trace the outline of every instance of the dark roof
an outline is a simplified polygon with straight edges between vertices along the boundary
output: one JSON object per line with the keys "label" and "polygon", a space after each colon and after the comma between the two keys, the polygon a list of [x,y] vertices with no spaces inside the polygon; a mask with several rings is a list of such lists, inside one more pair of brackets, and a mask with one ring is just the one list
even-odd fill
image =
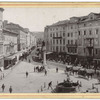
{"label": "dark roof", "polygon": [[68,20],[61,20],[63,21],[59,21],[51,25],[52,26],[63,25],[68,23],[70,21]]}
{"label": "dark roof", "polygon": [[4,29],[2,30],[5,31],[16,34],[17,36],[18,34],[18,33],[12,30]]}
{"label": "dark roof", "polygon": [[[92,12],[86,16],[74,17],[76,16],[70,18],[74,18],[77,19],[78,24],[80,22],[88,21],[89,20],[88,17],[90,14],[94,14],[98,20],[100,17],[100,13],[94,13]],[[77,23],[75,22],[71,22],[71,20],[61,20],[63,21],[59,21],[51,25],[46,26],[46,27],[50,27],[55,26],[64,25],[65,24],[66,25],[70,23]]]}
{"label": "dark roof", "polygon": [[5,29],[15,32],[18,32],[20,30],[26,33],[28,32],[22,27],[18,24],[10,23],[9,23],[5,25],[4,28]]}

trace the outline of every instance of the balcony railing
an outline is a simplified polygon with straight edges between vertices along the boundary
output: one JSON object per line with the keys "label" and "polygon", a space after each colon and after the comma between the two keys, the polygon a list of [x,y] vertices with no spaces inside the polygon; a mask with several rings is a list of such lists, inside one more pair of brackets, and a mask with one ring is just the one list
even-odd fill
{"label": "balcony railing", "polygon": [[62,39],[62,37],[53,37],[53,39]]}
{"label": "balcony railing", "polygon": [[92,44],[86,44],[86,47],[89,47],[93,48],[95,46]]}
{"label": "balcony railing", "polygon": [[67,47],[77,47],[79,45],[75,44],[66,44]]}

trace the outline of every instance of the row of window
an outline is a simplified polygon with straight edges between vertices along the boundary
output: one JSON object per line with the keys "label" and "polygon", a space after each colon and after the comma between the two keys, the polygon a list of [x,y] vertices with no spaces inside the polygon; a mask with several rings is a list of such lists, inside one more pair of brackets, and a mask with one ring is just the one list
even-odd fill
{"label": "row of window", "polygon": [[[69,25],[65,27],[62,27],[63,30],[65,30],[66,27],[69,31],[70,29],[77,29],[82,27],[88,27],[93,25],[95,26],[95,25],[99,25],[100,24],[100,22],[94,22],[94,23],[91,23],[91,22],[89,23],[74,24],[74,25]],[[50,31],[58,30],[59,29],[59,27],[58,28],[51,28],[49,29]],[[61,27],[60,28],[61,28]]]}
{"label": "row of window", "polygon": [[[98,49],[96,49],[93,51],[95,54],[99,54]],[[84,48],[84,53],[86,53],[86,48]],[[93,53],[92,54],[93,56]]]}
{"label": "row of window", "polygon": [[67,44],[77,44],[77,40],[68,40]]}
{"label": "row of window", "polygon": [[[53,39],[53,42],[51,39],[51,44],[61,44],[65,45],[65,39]],[[72,44],[73,45],[77,44],[77,40],[69,40],[68,39],[67,44]]]}
{"label": "row of window", "polygon": [[51,47],[51,51],[64,52],[65,52],[65,46],[58,46],[54,47]]}
{"label": "row of window", "polygon": [[58,36],[63,37],[61,36],[65,37],[65,32],[60,32],[60,35],[57,31],[56,33],[50,33],[50,37],[60,37]]}
{"label": "row of window", "polygon": [[61,44],[65,45],[65,39],[53,39],[53,43],[52,43],[52,39],[51,42],[51,44],[57,44]]}
{"label": "row of window", "polygon": [[[92,30],[88,30],[89,35],[93,35],[93,31]],[[98,35],[99,31],[98,29],[95,29],[95,34]],[[85,36],[87,33],[87,31],[85,30],[83,32]],[[78,31],[78,35],[80,36],[82,31]]]}
{"label": "row of window", "polygon": [[[50,37],[59,37],[58,31],[55,35],[55,33],[52,34],[51,32]],[[68,33],[67,36],[69,37],[73,37],[73,33],[71,32],[72,33]],[[92,30],[89,30],[89,35],[92,35],[93,34]],[[97,35],[99,31],[98,30],[97,28],[95,31],[96,36]],[[85,36],[87,33],[87,31],[86,30],[83,31],[84,33]],[[81,35],[81,31],[78,31],[78,35],[80,36]],[[63,32],[63,37],[65,37],[65,32]],[[60,38],[62,35],[62,33],[60,33]]]}
{"label": "row of window", "polygon": [[[60,28],[50,28],[50,31],[58,30]],[[65,27],[62,27],[63,30],[65,30]]]}
{"label": "row of window", "polygon": [[68,48],[68,53],[77,53],[77,48]]}
{"label": "row of window", "polygon": [[67,33],[68,38],[69,37],[73,37],[73,33]]}

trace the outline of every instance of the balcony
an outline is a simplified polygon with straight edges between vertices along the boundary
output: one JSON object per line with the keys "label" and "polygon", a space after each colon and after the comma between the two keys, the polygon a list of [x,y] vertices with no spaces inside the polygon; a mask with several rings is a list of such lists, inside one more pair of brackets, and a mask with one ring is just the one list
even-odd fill
{"label": "balcony", "polygon": [[75,44],[66,44],[67,47],[77,47],[79,45]]}
{"label": "balcony", "polygon": [[94,46],[94,44],[92,43],[87,43],[84,45],[88,48],[93,48]]}
{"label": "balcony", "polygon": [[76,52],[77,53],[67,52],[67,54],[72,55],[74,55],[72,56],[79,54]]}
{"label": "balcony", "polygon": [[62,37],[53,37],[53,39],[62,39]]}

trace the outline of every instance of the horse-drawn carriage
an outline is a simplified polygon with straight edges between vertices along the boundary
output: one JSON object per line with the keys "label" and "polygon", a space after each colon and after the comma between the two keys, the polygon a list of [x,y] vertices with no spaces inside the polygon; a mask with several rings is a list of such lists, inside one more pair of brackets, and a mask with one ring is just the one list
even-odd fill
{"label": "horse-drawn carriage", "polygon": [[86,69],[86,74],[88,78],[91,77],[91,79],[94,74],[96,72],[92,69]]}
{"label": "horse-drawn carriage", "polygon": [[40,65],[37,65],[35,68],[36,71],[39,72],[44,72],[45,71],[45,67]]}
{"label": "horse-drawn carriage", "polygon": [[70,65],[66,65],[66,70],[67,72],[72,70],[72,67],[74,66]]}
{"label": "horse-drawn carriage", "polygon": [[78,66],[74,66],[72,69],[73,75],[74,73],[78,74],[78,71],[82,68]]}
{"label": "horse-drawn carriage", "polygon": [[81,68],[80,70],[79,68],[78,74],[79,76],[86,77],[87,75],[88,78],[91,77],[91,79],[94,74],[94,70],[93,69],[89,69]]}
{"label": "horse-drawn carriage", "polygon": [[78,73],[79,77],[86,77],[86,69],[82,68],[80,69],[79,69]]}

